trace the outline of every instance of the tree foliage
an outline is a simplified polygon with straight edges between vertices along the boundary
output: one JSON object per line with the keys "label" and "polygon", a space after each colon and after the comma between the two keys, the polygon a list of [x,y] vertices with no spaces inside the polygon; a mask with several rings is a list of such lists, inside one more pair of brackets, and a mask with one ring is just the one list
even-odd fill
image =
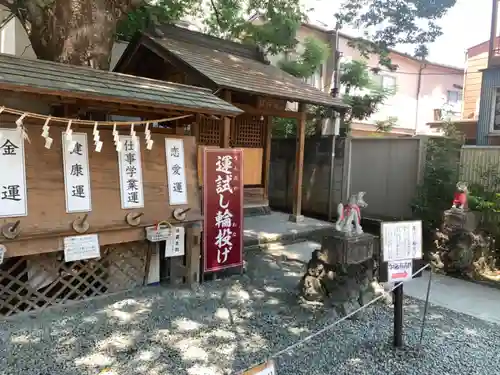
{"label": "tree foliage", "polygon": [[320,69],[321,65],[326,59],[328,55],[331,51],[327,45],[319,40],[309,37],[304,40],[304,50],[299,56],[293,59],[286,58],[279,61],[278,65],[279,65],[281,69],[298,78],[308,78],[314,75]]}
{"label": "tree foliage", "polygon": [[[297,45],[296,32],[302,22],[306,20],[306,13],[298,0],[210,0],[206,3],[195,0],[0,0],[0,4],[6,7],[18,17],[27,32],[32,46],[38,58],[78,65],[87,65],[102,69],[108,69],[112,46],[116,36],[128,40],[136,31],[146,29],[157,23],[176,21],[188,15],[193,18],[201,18],[208,33],[225,38],[241,40],[258,44],[268,52],[274,54],[292,49]],[[379,54],[382,61],[388,63],[387,49],[401,43],[413,43],[421,46],[434,40],[442,33],[436,22],[455,4],[456,0],[441,0],[433,2],[426,0],[345,0],[340,12],[335,15],[340,26],[347,24],[366,30],[365,36],[369,41],[355,40],[354,44],[366,55],[373,53]],[[258,13],[265,22],[256,25],[250,17]]]}
{"label": "tree foliage", "polygon": [[[374,82],[372,78],[373,75],[365,62],[356,60],[341,65],[340,85],[344,88],[344,94],[341,100],[352,107],[346,114],[343,120],[344,127],[348,133],[352,121],[357,120],[365,120],[374,114],[382,103],[396,91],[385,89]],[[325,108],[318,106],[309,106],[308,113],[308,120],[306,124],[306,135],[314,135],[320,128],[321,121],[331,115]],[[296,135],[296,124],[295,120],[289,119],[275,119],[273,129],[273,136],[280,137],[292,137]],[[292,66],[290,73],[299,77],[308,77],[307,75],[303,76],[295,73],[300,72],[310,73],[304,58],[299,58],[291,65],[289,60],[286,64],[282,64],[282,68],[285,70]],[[385,132],[390,127],[394,126],[396,120],[392,119],[388,124],[384,124]],[[301,66],[302,63],[307,66],[303,68],[296,68],[296,66]],[[324,60],[324,57],[318,65]]]}
{"label": "tree foliage", "polygon": [[429,231],[433,230],[441,224],[443,210],[450,208],[458,177],[460,158],[460,149],[463,143],[463,134],[456,130],[455,125],[451,122],[446,122],[443,128],[444,137],[437,137],[429,139],[426,146],[426,154],[423,179],[417,190],[417,194],[414,200],[413,207],[414,214],[423,221],[425,228]]}
{"label": "tree foliage", "polygon": [[355,60],[351,62],[343,64],[341,68],[340,82],[345,89],[345,93],[342,97],[343,101],[352,107],[347,114],[345,120],[345,126],[348,129],[354,120],[366,120],[376,112],[379,107],[387,98],[395,93],[393,90],[384,88],[373,81],[371,72],[366,63],[367,62]]}
{"label": "tree foliage", "polygon": [[363,38],[356,39],[350,43],[360,51],[364,57],[374,54],[380,56],[381,64],[392,69],[398,69],[389,59],[389,50],[400,44],[411,44],[416,45],[415,56],[425,58],[428,52],[425,45],[434,41],[442,34],[442,30],[437,21],[443,17],[449,9],[455,5],[457,0],[439,0],[433,1],[425,0],[344,0],[339,12],[335,15],[339,26],[350,25],[360,30],[364,30]]}

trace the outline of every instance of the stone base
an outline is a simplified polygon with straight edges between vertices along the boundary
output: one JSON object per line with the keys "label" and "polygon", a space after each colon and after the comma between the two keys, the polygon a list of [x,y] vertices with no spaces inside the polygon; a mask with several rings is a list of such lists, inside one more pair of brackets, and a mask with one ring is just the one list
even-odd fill
{"label": "stone base", "polygon": [[291,214],[289,217],[289,221],[296,223],[300,223],[304,221],[304,219],[305,219],[303,215],[297,215]]}
{"label": "stone base", "polygon": [[333,265],[326,262],[327,258],[324,249],[314,251],[311,259],[308,264],[306,273],[302,278],[298,286],[301,297],[308,301],[322,302],[328,306],[333,306],[340,316],[345,316],[368,303],[376,297],[378,283],[374,282],[374,275],[373,273],[374,263],[371,259],[355,264],[337,264]]}
{"label": "stone base", "polygon": [[334,265],[335,264],[355,264],[363,262],[373,258],[375,242],[376,237],[370,234],[366,233],[359,235],[348,235],[345,233],[336,231],[332,231],[332,233],[322,239],[322,251],[325,257],[324,262]]}
{"label": "stone base", "polygon": [[443,230],[448,231],[459,230],[463,230],[472,232],[476,230],[478,226],[479,220],[478,215],[471,211],[453,208],[448,210],[444,211],[443,218]]}

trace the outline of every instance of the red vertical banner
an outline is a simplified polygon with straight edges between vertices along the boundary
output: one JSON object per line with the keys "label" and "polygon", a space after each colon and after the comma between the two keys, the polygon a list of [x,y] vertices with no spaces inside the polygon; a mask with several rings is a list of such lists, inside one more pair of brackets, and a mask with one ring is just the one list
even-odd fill
{"label": "red vertical banner", "polygon": [[204,148],[203,179],[204,235],[204,273],[213,272],[234,267],[242,266],[243,262],[243,174],[242,168],[243,164],[243,153],[241,149],[216,149]]}

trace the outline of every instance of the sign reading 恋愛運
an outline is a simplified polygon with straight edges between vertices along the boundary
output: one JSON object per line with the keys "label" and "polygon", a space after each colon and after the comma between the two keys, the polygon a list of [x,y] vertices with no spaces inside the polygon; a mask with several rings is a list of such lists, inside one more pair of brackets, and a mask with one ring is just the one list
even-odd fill
{"label": "sign reading \u604b\u611b\u904b", "polygon": [[27,216],[28,212],[27,207],[27,190],[25,166],[24,143],[24,139],[21,131],[17,129],[7,128],[0,128],[0,217],[16,217]]}
{"label": "sign reading \u604b\u611b\u904b", "polygon": [[408,281],[412,278],[413,268],[413,260],[422,258],[422,221],[400,221],[398,222],[383,222],[381,226],[381,237],[382,259],[387,265],[387,277],[381,277],[391,283]]}
{"label": "sign reading \u604b\u611b\u904b", "polygon": [[165,146],[167,170],[169,198],[169,205],[182,205],[188,203],[187,194],[185,167],[183,140],[179,138],[165,138]]}
{"label": "sign reading \u604b\u611b\u904b", "polygon": [[90,180],[90,172],[88,154],[87,134],[83,133],[73,133],[70,139],[67,139],[66,135],[63,131],[62,137],[64,177],[65,187],[66,209],[67,213],[88,212],[92,210]]}
{"label": "sign reading \u604b\u611b\u904b", "polygon": [[213,272],[243,265],[243,153],[241,149],[216,149],[204,148],[203,181],[204,232],[204,272]]}
{"label": "sign reading \u604b\u611b\u904b", "polygon": [[142,170],[141,155],[140,142],[136,141],[134,143],[132,136],[122,136],[119,137],[123,145],[122,149],[118,153],[120,181],[121,201],[122,209],[131,209],[144,207],[144,192]]}

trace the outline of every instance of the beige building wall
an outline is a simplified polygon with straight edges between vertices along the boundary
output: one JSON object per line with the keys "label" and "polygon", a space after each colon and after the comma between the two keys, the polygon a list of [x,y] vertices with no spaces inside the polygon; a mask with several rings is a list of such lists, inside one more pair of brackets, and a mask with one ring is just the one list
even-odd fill
{"label": "beige building wall", "polygon": [[464,102],[462,114],[462,118],[467,119],[473,119],[478,117],[479,107],[479,102],[481,89],[482,75],[481,70],[487,68],[488,58],[488,52],[484,52],[468,59],[464,79]]}

